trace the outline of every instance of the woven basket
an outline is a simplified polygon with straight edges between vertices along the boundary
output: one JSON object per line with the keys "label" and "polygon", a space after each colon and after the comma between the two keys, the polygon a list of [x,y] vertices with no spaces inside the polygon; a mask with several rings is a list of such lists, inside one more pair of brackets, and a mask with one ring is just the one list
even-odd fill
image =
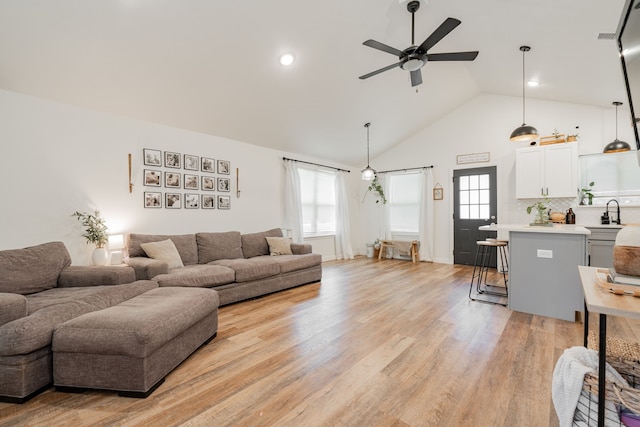
{"label": "woven basket", "polygon": [[[605,381],[605,392],[606,400],[611,402],[618,406],[623,406],[640,415],[640,344],[632,343],[616,338],[607,338],[607,349],[606,360],[630,385],[621,387],[608,380]],[[598,375],[593,373],[587,373],[584,378],[583,385],[583,390],[574,420],[578,418],[582,420],[595,421],[591,418],[597,411]],[[592,331],[588,338],[588,347],[595,350],[599,348],[597,335]],[[612,422],[617,414],[606,413],[607,420]],[[592,405],[595,405],[595,412]]]}

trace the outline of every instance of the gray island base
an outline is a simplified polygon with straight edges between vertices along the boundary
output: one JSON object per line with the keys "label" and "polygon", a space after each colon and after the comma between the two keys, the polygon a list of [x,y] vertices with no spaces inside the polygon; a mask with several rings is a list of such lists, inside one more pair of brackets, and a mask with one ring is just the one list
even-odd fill
{"label": "gray island base", "polygon": [[565,225],[555,225],[551,228],[525,226],[509,230],[510,249],[509,294],[508,307],[513,310],[570,321],[580,320],[577,314],[584,311],[584,297],[577,265],[587,265],[587,236],[591,233],[584,227]]}

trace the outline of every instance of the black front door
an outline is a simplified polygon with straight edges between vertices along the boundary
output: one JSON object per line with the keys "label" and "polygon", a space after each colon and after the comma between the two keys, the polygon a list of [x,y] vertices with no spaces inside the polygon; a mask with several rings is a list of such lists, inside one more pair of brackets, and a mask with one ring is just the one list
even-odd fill
{"label": "black front door", "polygon": [[[497,222],[497,215],[496,166],[489,167],[455,170],[453,179],[454,183],[454,264],[474,265],[477,242],[491,236],[495,236],[495,232],[484,232],[477,229],[481,226]],[[495,267],[495,260],[491,261]]]}

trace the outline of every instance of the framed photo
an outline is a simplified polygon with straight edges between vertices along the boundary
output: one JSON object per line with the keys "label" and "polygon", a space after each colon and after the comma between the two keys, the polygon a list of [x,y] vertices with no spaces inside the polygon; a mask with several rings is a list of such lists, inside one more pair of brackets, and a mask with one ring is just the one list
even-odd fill
{"label": "framed photo", "polygon": [[202,176],[202,182],[201,184],[202,190],[207,191],[215,191],[216,187],[215,186],[215,178],[213,177],[206,176]]}
{"label": "framed photo", "polygon": [[161,208],[162,206],[162,193],[160,192],[144,192],[144,207],[147,208]]}
{"label": "framed photo", "polygon": [[180,188],[181,186],[181,175],[180,173],[172,172],[165,172],[165,187],[170,188]]}
{"label": "framed photo", "polygon": [[443,200],[443,188],[441,187],[437,187],[433,189],[433,199],[436,200]]}
{"label": "framed photo", "polygon": [[144,165],[151,166],[162,166],[162,155],[160,150],[148,149],[143,149]]}
{"label": "framed photo", "polygon": [[185,189],[198,190],[199,188],[199,175],[184,174],[184,187]]}
{"label": "framed photo", "polygon": [[178,153],[165,151],[165,167],[174,168],[181,168],[181,155]]}
{"label": "framed photo", "polygon": [[182,194],[178,193],[165,193],[165,207],[169,209],[180,209],[182,206]]}
{"label": "framed photo", "polygon": [[191,194],[187,193],[186,195],[185,193],[185,208],[188,209],[198,209],[200,206],[200,195],[198,194]]}
{"label": "framed photo", "polygon": [[218,160],[217,165],[218,169],[218,173],[221,174],[229,175],[230,173],[230,162],[228,161],[222,160]]}
{"label": "framed photo", "polygon": [[216,201],[215,195],[210,195],[205,194],[201,195],[201,205],[202,209],[215,209]]}
{"label": "framed photo", "polygon": [[160,187],[161,183],[162,171],[150,170],[145,169],[144,172],[144,185],[147,186],[151,186]]}
{"label": "framed photo", "polygon": [[199,169],[199,157],[197,156],[184,154],[184,163],[183,167],[185,170],[189,170],[198,171]]}
{"label": "framed photo", "polygon": [[220,176],[217,180],[217,187],[218,191],[223,192],[229,192],[230,190],[230,179],[228,178],[220,178]]}
{"label": "framed photo", "polygon": [[217,196],[218,198],[218,209],[226,210],[230,209],[230,196]]}
{"label": "framed photo", "polygon": [[215,171],[215,160],[211,158],[201,157],[201,171],[206,172],[214,173]]}

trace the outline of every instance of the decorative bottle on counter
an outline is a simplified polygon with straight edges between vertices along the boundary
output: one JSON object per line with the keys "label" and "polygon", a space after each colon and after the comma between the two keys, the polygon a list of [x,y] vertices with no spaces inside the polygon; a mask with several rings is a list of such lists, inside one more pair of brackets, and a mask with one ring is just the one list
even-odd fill
{"label": "decorative bottle on counter", "polygon": [[569,208],[566,214],[565,221],[566,224],[575,224],[575,214],[572,209],[573,208]]}

